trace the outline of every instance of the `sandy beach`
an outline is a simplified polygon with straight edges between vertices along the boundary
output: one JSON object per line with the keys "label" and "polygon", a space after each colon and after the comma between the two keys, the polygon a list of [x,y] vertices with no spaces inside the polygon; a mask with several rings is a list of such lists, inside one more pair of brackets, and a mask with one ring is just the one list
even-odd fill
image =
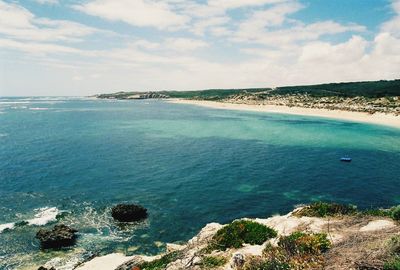
{"label": "sandy beach", "polygon": [[398,128],[400,128],[400,116],[396,116],[392,114],[387,114],[379,113],[371,114],[360,112],[333,110],[317,109],[309,108],[293,107],[270,105],[257,105],[237,104],[212,101],[194,100],[176,99],[172,99],[167,101],[169,102],[177,104],[187,104],[207,107],[215,109],[238,110],[274,113],[298,115],[310,116],[327,118],[357,122],[388,126]]}

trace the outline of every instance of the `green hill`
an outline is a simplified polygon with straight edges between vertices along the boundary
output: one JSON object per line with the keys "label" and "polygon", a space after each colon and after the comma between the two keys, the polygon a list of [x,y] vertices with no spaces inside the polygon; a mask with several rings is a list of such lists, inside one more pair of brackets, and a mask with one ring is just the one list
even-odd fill
{"label": "green hill", "polygon": [[[303,94],[307,93],[308,95],[318,97],[331,96],[350,97],[361,96],[369,98],[374,98],[394,96],[400,96],[400,80],[383,80],[379,81],[356,82],[344,83],[335,83],[314,85],[294,86],[289,86],[274,88],[260,88],[238,89],[213,89],[193,91],[151,91],[156,94],[165,95],[171,98],[197,99],[210,100],[220,100],[235,95],[249,93],[261,93],[267,95],[284,95]],[[107,98],[126,99],[130,97],[130,96],[143,94],[145,92],[117,92],[119,93],[107,94],[101,94],[96,97],[101,98]]]}

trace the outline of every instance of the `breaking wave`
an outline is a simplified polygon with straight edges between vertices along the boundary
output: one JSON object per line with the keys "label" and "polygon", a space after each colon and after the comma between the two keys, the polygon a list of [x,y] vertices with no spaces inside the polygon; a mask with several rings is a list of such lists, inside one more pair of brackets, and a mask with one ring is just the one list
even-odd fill
{"label": "breaking wave", "polygon": [[36,214],[35,214],[34,218],[27,220],[28,225],[42,226],[48,224],[48,223],[57,221],[57,217],[60,213],[60,211],[55,207],[45,207],[47,208],[42,208],[38,209],[38,213]]}
{"label": "breaking wave", "polygon": [[0,233],[1,233],[6,230],[10,230],[14,228],[15,227],[15,223],[8,223],[6,224],[0,224]]}
{"label": "breaking wave", "polygon": [[12,223],[0,224],[0,233],[1,233],[7,230],[11,230],[15,228],[17,226],[29,225],[30,226],[43,226],[49,223],[57,221],[57,217],[64,211],[61,211],[55,207],[44,207],[46,208],[41,208],[34,210],[37,212],[34,216],[34,218]]}

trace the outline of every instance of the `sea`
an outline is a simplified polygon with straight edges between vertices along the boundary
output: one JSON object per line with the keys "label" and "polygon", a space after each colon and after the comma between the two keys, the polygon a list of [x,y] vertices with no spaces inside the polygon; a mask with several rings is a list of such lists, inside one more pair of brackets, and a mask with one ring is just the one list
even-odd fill
{"label": "sea", "polygon": [[[184,104],[174,104],[160,100],[121,101],[74,97],[2,97],[0,101],[0,269],[37,269],[38,265],[51,261],[62,269],[72,269],[73,265],[92,256],[118,252],[128,254],[156,254],[164,251],[167,243],[178,243],[194,237],[209,222],[228,223],[235,219],[246,217],[265,218],[275,214],[285,214],[298,205],[319,201],[331,201],[356,205],[361,208],[389,207],[400,203],[400,129],[382,126],[303,116],[214,109]],[[41,251],[35,235],[40,228],[50,228],[56,224],[66,224],[79,230],[76,246],[56,251]],[[121,224],[113,221],[110,214],[111,207],[119,203],[136,203],[148,208],[149,219],[131,224]],[[354,159],[351,163],[339,162],[344,155]]]}

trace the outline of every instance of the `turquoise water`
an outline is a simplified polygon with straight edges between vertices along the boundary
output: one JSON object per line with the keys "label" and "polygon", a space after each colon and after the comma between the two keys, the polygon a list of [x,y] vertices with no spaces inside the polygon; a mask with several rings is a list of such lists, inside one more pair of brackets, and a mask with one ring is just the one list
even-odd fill
{"label": "turquoise water", "polygon": [[[298,116],[210,109],[188,105],[171,104],[160,101],[116,101],[63,98],[1,98],[0,103],[0,230],[0,269],[22,269],[36,262],[43,262],[55,256],[74,254],[82,257],[116,251],[153,254],[163,250],[165,242],[184,241],[192,237],[207,223],[215,221],[225,223],[239,217],[266,217],[276,213],[287,213],[297,204],[320,200],[330,200],[356,204],[363,208],[374,207],[385,207],[400,203],[400,130],[386,127]],[[38,242],[33,237],[40,227],[50,227],[57,223],[64,223],[76,227],[80,232],[76,248],[58,252],[39,252]],[[140,203],[149,209],[149,219],[144,222],[121,227],[110,219],[110,206],[121,202]],[[354,161],[348,164],[339,162],[339,157],[348,154]],[[30,223],[21,225],[22,220]]]}

